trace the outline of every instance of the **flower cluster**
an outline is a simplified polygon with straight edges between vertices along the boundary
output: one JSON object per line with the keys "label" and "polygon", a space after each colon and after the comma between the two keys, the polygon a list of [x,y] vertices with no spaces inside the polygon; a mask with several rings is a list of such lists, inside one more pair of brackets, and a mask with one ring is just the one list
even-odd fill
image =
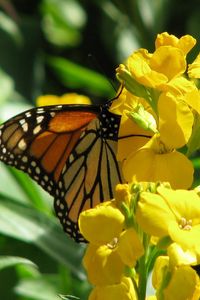
{"label": "flower cluster", "polygon": [[[200,54],[192,64],[187,65],[186,58],[187,54],[195,44],[195,39],[188,35],[179,39],[172,35],[165,33],[158,35],[155,44],[156,49],[154,53],[149,53],[146,49],[141,49],[131,55],[127,60],[125,64],[121,64],[117,69],[117,76],[125,87],[119,98],[118,103],[114,103],[112,111],[122,114],[122,122],[120,131],[120,135],[130,134],[135,135],[136,142],[132,141],[136,149],[131,149],[126,146],[127,141],[119,140],[119,159],[124,161],[123,170],[125,178],[128,182],[133,180],[142,181],[169,181],[173,188],[190,188],[193,180],[193,166],[189,159],[181,152],[176,150],[187,146],[187,153],[191,154],[200,147],[199,138],[200,102],[200,93],[193,79],[200,78]],[[130,128],[130,120],[133,123]],[[136,141],[140,138],[140,144]],[[138,125],[137,129],[132,127]],[[130,152],[126,153],[129,148]]]}
{"label": "flower cluster", "polygon": [[[83,263],[88,273],[88,277],[91,283],[96,286],[91,295],[89,300],[96,299],[136,299],[134,287],[132,281],[126,275],[126,268],[131,270],[135,265],[138,258],[144,254],[144,251],[142,243],[129,217],[120,210],[118,200],[115,200],[106,202],[100,205],[96,206],[96,208],[85,211],[80,215],[79,222],[79,227],[81,232],[90,243],[88,247],[84,258]],[[123,192],[129,197],[127,186],[123,187]],[[124,204],[128,210],[129,205],[124,203]],[[119,194],[123,193],[119,190]]]}
{"label": "flower cluster", "polygon": [[[90,295],[90,300],[116,299],[138,300],[149,299],[163,300],[167,299],[194,300],[200,298],[200,280],[195,270],[200,263],[200,200],[198,188],[191,190],[194,172],[193,164],[189,158],[194,152],[200,148],[200,93],[198,86],[200,75],[200,54],[191,64],[187,64],[186,56],[196,43],[195,39],[188,35],[178,38],[165,32],[157,36],[155,43],[155,51],[151,54],[145,49],[140,49],[128,57],[127,61],[116,69],[117,77],[123,87],[117,100],[113,101],[110,111],[121,115],[117,159],[121,161],[124,180],[127,184],[118,185],[116,189],[115,198],[81,214],[79,220],[80,231],[89,243],[83,262],[88,274],[89,281],[95,286]],[[152,282],[156,295],[146,297],[147,279],[153,269]]]}

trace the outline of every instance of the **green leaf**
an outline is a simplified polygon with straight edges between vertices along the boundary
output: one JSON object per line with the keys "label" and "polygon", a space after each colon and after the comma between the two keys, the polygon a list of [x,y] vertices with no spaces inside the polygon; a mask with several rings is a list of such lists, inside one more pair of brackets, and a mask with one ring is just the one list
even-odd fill
{"label": "green leaf", "polygon": [[61,230],[61,226],[56,222],[55,218],[46,215],[22,203],[17,203],[12,199],[6,197],[2,194],[0,194],[0,233],[28,243],[32,243],[59,262],[66,266],[79,278],[86,278],[81,268],[81,260],[84,248],[74,242]]}
{"label": "green leaf", "polygon": [[137,0],[138,12],[140,16],[142,22],[146,30],[153,33],[159,33],[162,28],[164,28],[166,20],[170,14],[170,5],[169,0],[159,0],[161,1],[153,0]]}
{"label": "green leaf", "polygon": [[11,36],[15,42],[19,45],[21,45],[23,41],[23,38],[18,26],[16,22],[1,11],[0,14],[0,29],[1,29]]}
{"label": "green leaf", "polygon": [[49,57],[47,61],[50,66],[51,66],[63,85],[67,87],[84,89],[88,94],[88,90],[96,95],[100,95],[110,97],[114,93],[113,89],[110,85],[108,79],[98,73],[94,71],[81,66],[66,59],[59,57]]}
{"label": "green leaf", "polygon": [[33,267],[37,268],[37,266],[31,261],[25,258],[14,256],[0,256],[0,270],[17,265],[18,264],[22,264],[31,265]]}
{"label": "green leaf", "polygon": [[14,83],[13,79],[9,76],[0,68],[0,100],[0,104],[1,104],[7,100],[10,97],[14,90]]}
{"label": "green leaf", "polygon": [[[29,200],[24,192],[13,176],[10,175],[9,169],[6,165],[1,162],[0,163],[0,194],[2,194],[5,196],[13,198],[18,202],[27,203],[29,202]],[[8,188],[8,187],[12,187],[13,188]]]}
{"label": "green leaf", "polygon": [[196,170],[200,169],[200,158],[198,157],[194,158],[193,157],[192,162],[193,164],[195,169],[198,169]]}
{"label": "green leaf", "polygon": [[64,300],[80,300],[80,298],[75,296],[69,295],[61,295],[60,293],[59,297]]}
{"label": "green leaf", "polygon": [[[111,55],[114,56],[117,61],[120,62],[124,61],[132,52],[140,47],[139,35],[137,29],[133,24],[133,18],[128,18],[128,15],[124,13],[122,9],[120,9],[120,4],[119,6],[108,0],[104,0],[103,2],[96,1],[98,5],[100,10],[102,10],[104,14],[103,19],[101,26],[101,33],[104,43],[107,48],[108,53],[111,52]],[[130,14],[131,10],[127,9]],[[134,4],[130,4],[133,6],[136,6]],[[128,9],[128,4],[127,7]]]}
{"label": "green leaf", "polygon": [[42,300],[59,300],[59,295],[58,297],[59,289],[58,291],[59,282],[59,278],[55,275],[42,275],[44,276],[40,276],[37,278],[20,280],[20,281],[15,288],[15,293],[16,293],[21,296],[33,299]]}
{"label": "green leaf", "polygon": [[11,175],[16,181],[19,186],[26,196],[30,203],[31,203],[37,208],[41,211],[43,211],[46,213],[50,213],[51,211],[50,207],[44,199],[39,192],[38,188],[36,186],[35,182],[27,176],[28,175],[24,173],[19,171],[14,168],[10,167],[8,167],[8,170]]}
{"label": "green leaf", "polygon": [[84,11],[77,1],[71,0],[66,1],[66,0],[46,0],[42,1],[41,10],[43,17],[42,27],[48,41],[60,47],[69,46],[75,46],[80,43],[81,39],[81,35],[80,30],[85,23],[86,19],[86,15]]}

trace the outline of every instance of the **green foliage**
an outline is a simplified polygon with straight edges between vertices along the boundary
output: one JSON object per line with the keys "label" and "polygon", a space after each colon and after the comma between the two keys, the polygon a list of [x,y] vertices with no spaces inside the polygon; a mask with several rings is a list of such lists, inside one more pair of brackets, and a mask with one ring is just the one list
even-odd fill
{"label": "green foliage", "polygon": [[9,256],[0,256],[0,270],[4,270],[2,269],[10,267],[17,265],[18,264],[24,264],[31,265],[35,267],[37,266],[34,263],[27,259],[19,257]]}
{"label": "green foliage", "polygon": [[52,67],[55,73],[63,84],[65,86],[69,88],[70,87],[75,89],[78,88],[82,88],[87,94],[87,91],[92,92],[94,95],[99,93],[102,95],[111,95],[113,94],[113,90],[112,88],[105,77],[98,73],[89,69],[85,68],[66,59],[59,57],[50,57],[48,60],[48,64]]}
{"label": "green foliage", "polygon": [[[101,102],[114,96],[115,91],[108,81],[113,81],[115,67],[121,62],[133,51],[139,47],[154,49],[153,41],[157,33],[167,31],[178,36],[188,33],[199,39],[200,2],[196,0],[192,2],[180,0],[176,1],[170,0],[102,0],[85,1],[71,0],[30,0],[27,6],[27,0],[0,1],[0,116],[2,121],[34,105],[36,97],[42,94],[55,94],[59,95],[68,92],[77,92],[88,95],[95,101]],[[81,265],[81,259],[84,248],[70,240],[62,230],[52,211],[52,198],[44,192],[24,174],[0,164],[0,298],[6,300],[77,299],[68,295],[73,295],[81,299],[86,299],[90,288],[85,281],[85,275]],[[199,161],[195,160],[197,174],[199,169]]]}

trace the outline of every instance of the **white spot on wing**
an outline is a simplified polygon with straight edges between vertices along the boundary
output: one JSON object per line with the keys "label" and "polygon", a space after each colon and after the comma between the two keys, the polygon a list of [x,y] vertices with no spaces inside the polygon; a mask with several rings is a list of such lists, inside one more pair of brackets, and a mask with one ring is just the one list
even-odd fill
{"label": "white spot on wing", "polygon": [[37,162],[33,161],[31,162],[31,166],[36,167],[36,163]]}
{"label": "white spot on wing", "polygon": [[28,123],[24,123],[22,126],[24,132],[27,132],[28,130]]}
{"label": "white spot on wing", "polygon": [[44,116],[39,116],[35,119],[37,119],[37,122],[38,124],[42,122],[44,118]]}
{"label": "white spot on wing", "polygon": [[31,117],[31,113],[30,112],[26,112],[25,114],[27,118]]}
{"label": "white spot on wing", "polygon": [[40,132],[41,128],[41,126],[39,125],[35,127],[33,131],[33,134],[36,134]]}
{"label": "white spot on wing", "polygon": [[22,158],[22,162],[27,163],[28,161],[28,160],[27,156],[23,156]]}
{"label": "white spot on wing", "polygon": [[26,121],[25,119],[21,119],[20,121],[19,119],[19,123],[22,125],[27,122]]}
{"label": "white spot on wing", "polygon": [[44,179],[47,183],[49,179],[49,178],[46,174],[44,177]]}
{"label": "white spot on wing", "polygon": [[35,171],[37,174],[40,174],[40,169],[41,168],[37,167],[36,166]]}
{"label": "white spot on wing", "polygon": [[24,139],[21,139],[19,143],[18,144],[18,148],[21,150],[25,150],[27,146],[27,145]]}

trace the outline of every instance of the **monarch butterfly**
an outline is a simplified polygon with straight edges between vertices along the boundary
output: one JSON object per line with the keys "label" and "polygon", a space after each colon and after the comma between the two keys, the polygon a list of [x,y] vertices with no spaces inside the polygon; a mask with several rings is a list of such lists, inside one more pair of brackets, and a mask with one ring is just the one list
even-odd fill
{"label": "monarch butterfly", "polygon": [[54,197],[54,205],[56,213],[65,231],[78,242],[82,241],[83,239],[78,229],[78,217],[81,211],[94,206],[100,202],[113,198],[113,191],[116,184],[123,181],[121,173],[121,168],[116,159],[116,150],[120,120],[120,116],[109,112],[108,108],[111,102],[103,105],[56,105],[34,108],[24,112],[12,118],[0,126],[0,160],[25,172],[48,192]]}

